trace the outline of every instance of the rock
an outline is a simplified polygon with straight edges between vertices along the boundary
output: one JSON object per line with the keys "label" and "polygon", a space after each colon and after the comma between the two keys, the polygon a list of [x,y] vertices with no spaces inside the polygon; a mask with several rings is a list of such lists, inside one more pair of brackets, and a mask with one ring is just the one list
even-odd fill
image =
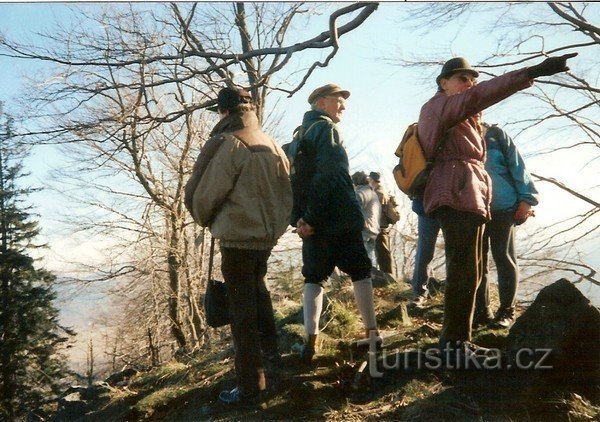
{"label": "rock", "polygon": [[[582,385],[597,386],[600,380],[600,311],[592,305],[574,285],[564,278],[541,290],[533,303],[516,321],[508,334],[506,350],[509,364],[514,368],[533,369],[538,378],[537,382],[548,386],[577,387]],[[551,366],[553,369],[541,369],[534,366]],[[545,350],[551,350],[544,359]]]}
{"label": "rock", "polygon": [[385,287],[396,283],[395,279],[392,275],[375,268],[371,268],[372,285],[376,288]]}
{"label": "rock", "polygon": [[445,284],[444,280],[440,281],[438,280],[434,277],[429,277],[428,279],[427,286],[429,295],[433,297],[433,296],[437,296],[438,294],[443,293],[445,288]]}
{"label": "rock", "polygon": [[401,320],[403,325],[406,326],[412,325],[412,321],[409,315],[406,303],[402,302],[399,307],[400,308],[400,312]]}
{"label": "rock", "polygon": [[84,399],[91,401],[95,401],[104,398],[103,396],[109,395],[113,390],[107,382],[98,382],[87,388]]}
{"label": "rock", "polygon": [[[87,401],[82,398],[82,392],[76,391],[65,395],[58,400],[58,410],[55,419],[58,420],[76,420],[84,415],[87,411]],[[69,390],[73,389],[75,387],[71,387]]]}
{"label": "rock", "polygon": [[108,385],[113,386],[120,384],[124,381],[127,380],[138,373],[135,369],[131,368],[126,368],[121,371],[117,373],[110,375],[105,381]]}

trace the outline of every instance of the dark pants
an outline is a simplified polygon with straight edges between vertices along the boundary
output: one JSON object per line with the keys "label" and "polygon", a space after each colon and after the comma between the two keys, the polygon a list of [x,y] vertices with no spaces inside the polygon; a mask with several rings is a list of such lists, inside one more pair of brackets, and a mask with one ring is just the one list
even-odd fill
{"label": "dark pants", "polygon": [[377,236],[375,244],[375,251],[378,265],[380,270],[385,273],[392,274],[394,273],[394,263],[392,258],[389,235],[389,228],[381,228],[380,232]]}
{"label": "dark pants", "polygon": [[439,222],[443,233],[445,244],[446,266],[447,277],[446,284],[444,310],[444,318],[441,335],[440,343],[444,344],[451,341],[469,341],[471,337],[471,328],[475,303],[475,295],[483,273],[482,264],[482,242],[484,221],[482,217],[474,213],[459,211],[446,207],[442,207],[435,211],[435,217]]}
{"label": "dark pants", "polygon": [[489,297],[488,260],[488,252],[490,248],[497,269],[500,304],[499,313],[513,315],[515,306],[518,283],[518,268],[514,243],[515,221],[512,212],[503,212],[499,213],[492,213],[492,220],[486,224],[483,241],[483,277],[477,292],[477,299],[476,312],[491,314]]}
{"label": "dark pants", "polygon": [[251,250],[228,248],[222,248],[222,273],[228,289],[229,307],[231,319],[231,327],[235,353],[235,365],[237,381],[237,385],[244,394],[252,394],[266,388],[264,370],[261,354],[261,349],[268,353],[277,350],[277,336],[272,304],[270,295],[265,284],[265,277],[267,270],[267,261],[270,255],[271,250]]}
{"label": "dark pants", "polygon": [[303,240],[302,250],[303,262],[302,272],[306,283],[313,283],[320,284],[328,278],[336,266],[351,277],[352,281],[356,281],[371,277],[371,261],[368,256],[362,238],[361,230],[337,235],[326,235],[316,234]]}

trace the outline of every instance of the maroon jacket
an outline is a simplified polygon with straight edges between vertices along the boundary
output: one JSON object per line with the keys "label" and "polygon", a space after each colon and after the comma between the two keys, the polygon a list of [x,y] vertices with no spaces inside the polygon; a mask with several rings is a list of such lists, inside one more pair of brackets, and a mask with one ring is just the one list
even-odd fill
{"label": "maroon jacket", "polygon": [[452,129],[443,149],[437,156],[424,193],[424,207],[428,215],[441,206],[448,206],[456,210],[476,213],[488,220],[490,219],[491,183],[484,167],[486,155],[485,143],[481,134],[481,111],[519,91],[531,86],[532,82],[527,75],[527,69],[521,69],[480,83],[462,93],[450,96],[440,91],[422,107],[418,122],[418,136],[427,158],[432,158],[436,143],[448,130]]}

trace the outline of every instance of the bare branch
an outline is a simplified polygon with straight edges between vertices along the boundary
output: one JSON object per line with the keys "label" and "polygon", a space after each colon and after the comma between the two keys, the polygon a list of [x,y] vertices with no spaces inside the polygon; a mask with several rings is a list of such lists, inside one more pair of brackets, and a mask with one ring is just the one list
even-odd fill
{"label": "bare branch", "polygon": [[553,178],[544,177],[534,173],[530,173],[535,177],[539,179],[553,184],[561,189],[582,200],[592,205],[597,208],[600,208],[600,203],[599,203],[584,195],[577,192],[570,188],[566,186],[562,183]]}

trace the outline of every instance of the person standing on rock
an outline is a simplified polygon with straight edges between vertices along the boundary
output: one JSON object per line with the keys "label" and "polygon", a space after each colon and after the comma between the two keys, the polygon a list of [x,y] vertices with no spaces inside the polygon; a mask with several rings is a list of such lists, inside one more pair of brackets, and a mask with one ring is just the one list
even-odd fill
{"label": "person standing on rock", "polygon": [[477,83],[479,72],[470,66],[465,58],[456,57],[445,62],[436,80],[438,91],[422,108],[418,120],[418,136],[427,159],[431,160],[441,139],[446,138],[445,143],[437,155],[427,182],[423,199],[425,212],[438,220],[444,237],[447,275],[444,308],[444,317],[440,339],[440,348],[447,357],[453,352],[457,356],[478,349],[470,342],[475,302],[475,295],[482,276],[482,246],[484,223],[490,219],[491,183],[484,166],[486,151],[483,135],[481,111],[532,85],[535,78],[567,71],[567,59],[574,57],[577,53],[557,57],[550,57],[537,65],[510,72],[483,82]]}

